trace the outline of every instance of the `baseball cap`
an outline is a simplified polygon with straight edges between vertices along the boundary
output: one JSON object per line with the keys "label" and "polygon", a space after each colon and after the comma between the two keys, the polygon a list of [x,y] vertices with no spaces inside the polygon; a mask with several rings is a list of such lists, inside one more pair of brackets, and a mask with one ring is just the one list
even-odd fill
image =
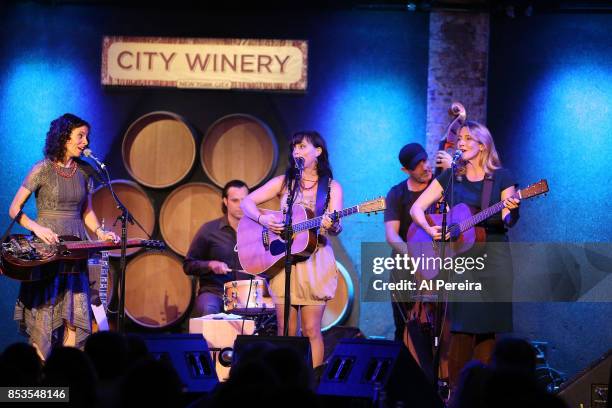
{"label": "baseball cap", "polygon": [[402,166],[410,170],[414,170],[420,161],[426,160],[428,156],[424,148],[420,144],[416,143],[411,143],[404,146],[400,151],[399,156],[399,160]]}

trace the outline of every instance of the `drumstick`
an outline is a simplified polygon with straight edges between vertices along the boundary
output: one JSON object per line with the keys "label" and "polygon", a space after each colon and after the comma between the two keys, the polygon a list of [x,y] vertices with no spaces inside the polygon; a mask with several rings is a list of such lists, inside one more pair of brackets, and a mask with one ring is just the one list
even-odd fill
{"label": "drumstick", "polygon": [[234,272],[249,273],[242,269],[236,269],[228,268],[224,270],[227,272],[232,272],[236,273]]}
{"label": "drumstick", "polygon": [[227,270],[228,274],[230,272],[236,273],[238,272],[254,276],[257,276],[243,269],[234,269],[228,268]]}

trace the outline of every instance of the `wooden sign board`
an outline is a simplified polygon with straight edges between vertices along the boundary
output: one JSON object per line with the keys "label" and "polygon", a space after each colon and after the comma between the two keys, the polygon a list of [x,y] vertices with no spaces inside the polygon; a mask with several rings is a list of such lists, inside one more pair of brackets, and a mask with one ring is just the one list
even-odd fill
{"label": "wooden sign board", "polygon": [[104,86],[132,86],[219,89],[248,89],[305,91],[307,86],[308,48],[308,41],[300,40],[227,39],[170,38],[152,37],[121,37],[105,36],[103,40],[101,81]]}

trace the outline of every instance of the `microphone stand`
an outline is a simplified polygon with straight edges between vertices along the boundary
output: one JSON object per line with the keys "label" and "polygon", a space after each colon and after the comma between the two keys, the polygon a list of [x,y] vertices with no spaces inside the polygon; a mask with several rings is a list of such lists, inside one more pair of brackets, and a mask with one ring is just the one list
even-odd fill
{"label": "microphone stand", "polygon": [[294,171],[294,175],[288,183],[287,208],[285,214],[285,228],[283,232],[285,243],[285,285],[284,290],[285,294],[285,298],[283,322],[283,336],[288,337],[289,319],[291,303],[290,283],[291,277],[292,258],[291,249],[293,241],[293,232],[292,225],[293,205],[296,197],[297,187],[301,179],[302,169],[296,166],[296,170]]}
{"label": "microphone stand", "polygon": [[106,176],[107,180],[101,179],[102,184],[108,188],[116,204],[116,208],[120,210],[121,214],[117,217],[113,225],[114,227],[120,220],[121,224],[121,248],[119,275],[119,283],[118,292],[119,302],[117,314],[117,329],[119,333],[125,333],[125,289],[127,258],[127,223],[136,224],[150,240],[151,236],[145,231],[143,227],[131,214],[113,190],[110,175],[106,165],[101,164],[96,160]]}
{"label": "microphone stand", "polygon": [[[437,302],[435,310],[434,325],[434,345],[433,372],[433,385],[438,392],[440,391],[439,386],[440,351],[441,349],[443,332],[442,332],[444,312],[448,305],[448,295],[445,291],[442,302]],[[447,272],[444,266],[445,262],[446,247],[448,241],[446,237],[448,229],[447,226],[448,202],[447,197],[447,190],[443,190],[442,194],[442,198],[439,205],[441,215],[442,215],[441,231],[440,250],[439,255],[442,261],[441,264],[440,275],[444,276]],[[454,174],[456,169],[456,160],[454,159],[451,165],[451,176],[449,183],[453,189]]]}

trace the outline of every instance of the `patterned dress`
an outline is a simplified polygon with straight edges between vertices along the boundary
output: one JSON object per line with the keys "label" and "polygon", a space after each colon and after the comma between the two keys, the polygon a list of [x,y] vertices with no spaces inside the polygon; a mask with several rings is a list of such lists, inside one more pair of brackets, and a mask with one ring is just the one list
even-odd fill
{"label": "patterned dress", "polygon": [[[57,264],[59,273],[52,278],[39,281],[22,283],[15,309],[14,318],[19,324],[20,331],[29,336],[30,342],[36,344],[44,356],[48,356],[53,346],[62,344],[64,332],[64,320],[76,328],[76,347],[83,349],[85,340],[91,332],[91,323],[89,311],[89,285],[87,261]],[[49,228],[59,235],[72,235],[83,239],[87,239],[82,216],[88,195],[92,190],[93,182],[80,165],[72,177],[62,177],[56,171],[51,161],[45,159],[35,164],[21,185],[35,194],[38,214],[37,223]]]}
{"label": "patterned dress", "polygon": [[[322,239],[319,243],[313,254],[306,260],[293,265],[292,267],[290,287],[292,305],[323,305],[335,295],[337,284],[337,267],[332,247],[328,239]],[[283,264],[279,269],[271,274],[277,273],[270,280],[270,291],[275,304],[284,304],[285,273]],[[305,191],[299,191],[295,203],[310,209],[314,212],[315,206],[316,189]],[[281,196],[281,207],[286,208],[286,193]]]}

